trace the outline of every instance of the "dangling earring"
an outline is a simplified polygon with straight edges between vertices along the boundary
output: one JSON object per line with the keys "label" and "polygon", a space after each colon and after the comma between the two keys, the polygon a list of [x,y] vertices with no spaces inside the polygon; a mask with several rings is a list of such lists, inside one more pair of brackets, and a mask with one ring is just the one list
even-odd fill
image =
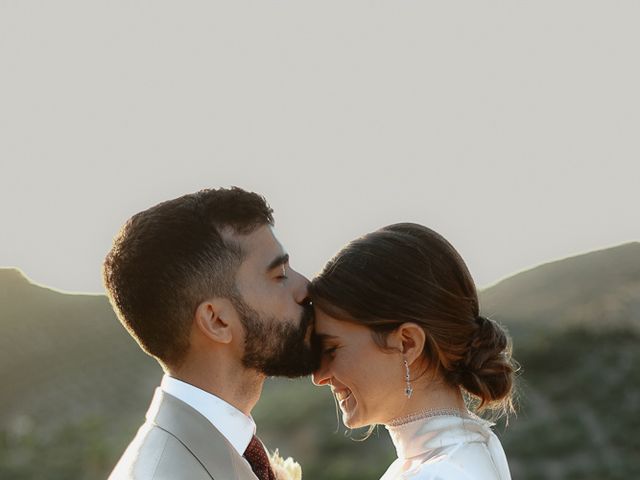
{"label": "dangling earring", "polygon": [[409,398],[410,398],[413,392],[413,388],[410,381],[410,372],[407,360],[405,358],[404,362],[405,370],[406,371],[405,378],[406,384],[405,391],[405,395]]}

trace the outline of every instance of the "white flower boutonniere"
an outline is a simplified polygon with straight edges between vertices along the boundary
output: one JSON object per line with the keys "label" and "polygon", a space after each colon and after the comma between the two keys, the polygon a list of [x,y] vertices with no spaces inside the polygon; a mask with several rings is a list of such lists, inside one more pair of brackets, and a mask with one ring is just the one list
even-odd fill
{"label": "white flower boutonniere", "polygon": [[280,455],[277,448],[270,457],[270,462],[277,480],[302,480],[302,473],[301,466],[290,457],[285,460]]}

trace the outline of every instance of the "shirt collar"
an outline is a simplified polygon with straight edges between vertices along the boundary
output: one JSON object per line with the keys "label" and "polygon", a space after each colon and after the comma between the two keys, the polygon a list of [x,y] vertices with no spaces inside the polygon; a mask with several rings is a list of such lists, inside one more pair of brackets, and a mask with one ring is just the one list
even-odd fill
{"label": "shirt collar", "polygon": [[491,423],[471,413],[464,418],[450,415],[440,415],[427,418],[418,419],[399,426],[386,426],[395,447],[398,458],[406,459],[429,452],[436,452],[442,448],[462,443],[475,442],[487,442],[491,434]]}
{"label": "shirt collar", "polygon": [[231,444],[238,452],[242,456],[256,431],[256,426],[253,418],[244,414],[239,410],[220,398],[195,386],[169,376],[165,374],[162,379],[160,389],[186,403],[205,417]]}

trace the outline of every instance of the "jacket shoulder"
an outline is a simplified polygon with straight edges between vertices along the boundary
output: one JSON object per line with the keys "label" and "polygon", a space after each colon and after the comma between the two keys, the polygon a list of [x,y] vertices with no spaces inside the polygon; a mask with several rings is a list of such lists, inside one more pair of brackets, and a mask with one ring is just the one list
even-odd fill
{"label": "jacket shoulder", "polygon": [[156,425],[146,423],[140,428],[135,437],[123,454],[110,476],[108,480],[176,480],[180,479],[211,480],[212,478],[207,471],[194,455],[174,436]]}

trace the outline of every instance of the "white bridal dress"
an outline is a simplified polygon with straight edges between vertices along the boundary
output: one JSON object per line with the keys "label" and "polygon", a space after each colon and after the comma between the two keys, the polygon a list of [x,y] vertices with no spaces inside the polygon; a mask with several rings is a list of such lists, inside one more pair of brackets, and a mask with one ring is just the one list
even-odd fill
{"label": "white bridal dress", "polygon": [[380,480],[510,480],[510,474],[505,454],[499,440],[491,430],[492,424],[472,414],[460,415],[445,413],[435,414],[407,421],[399,425],[387,426],[398,456]]}

